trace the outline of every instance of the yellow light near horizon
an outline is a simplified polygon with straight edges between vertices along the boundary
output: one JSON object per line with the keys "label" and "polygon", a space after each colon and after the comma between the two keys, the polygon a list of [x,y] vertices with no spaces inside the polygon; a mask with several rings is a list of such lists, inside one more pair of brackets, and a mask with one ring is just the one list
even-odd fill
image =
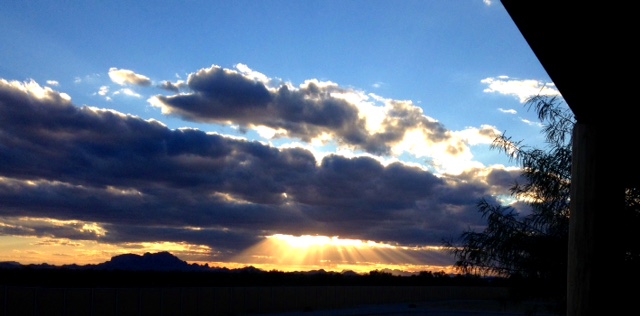
{"label": "yellow light near horizon", "polygon": [[233,258],[226,258],[221,261],[216,261],[215,250],[205,245],[200,245],[171,242],[149,242],[109,244],[93,240],[71,240],[64,238],[13,236],[0,236],[0,261],[14,261],[24,264],[37,264],[46,263],[55,265],[74,264],[96,264],[108,261],[114,256],[127,253],[142,254],[148,252],[168,251],[189,263],[206,264],[233,269],[250,266],[267,271],[276,270],[286,272],[320,270],[340,272],[349,270],[359,273],[367,273],[374,270],[396,270],[405,272],[436,271],[452,271],[451,266],[429,265],[424,259],[445,251],[442,247],[423,246],[419,247],[396,246],[378,242],[323,236],[311,236],[271,235]]}
{"label": "yellow light near horizon", "polygon": [[358,272],[368,272],[374,270],[389,269],[415,272],[443,268],[428,265],[418,259],[419,255],[428,252],[438,252],[443,250],[436,247],[417,247],[397,246],[379,242],[355,239],[344,239],[337,236],[305,235],[298,236],[281,234],[267,235],[264,240],[237,255],[232,261],[245,263],[257,267],[264,267],[284,271],[293,271],[322,269],[332,271],[352,270]]}
{"label": "yellow light near horizon", "polygon": [[[276,234],[271,236],[267,236],[266,238],[272,238],[283,241],[292,247],[297,248],[306,248],[319,246],[320,247],[328,246],[341,247],[383,247],[383,245],[371,241],[363,242],[362,240],[352,239],[342,239],[337,236],[329,237],[330,236],[307,235],[297,236],[280,234]],[[392,247],[394,246],[386,245],[384,247]]]}

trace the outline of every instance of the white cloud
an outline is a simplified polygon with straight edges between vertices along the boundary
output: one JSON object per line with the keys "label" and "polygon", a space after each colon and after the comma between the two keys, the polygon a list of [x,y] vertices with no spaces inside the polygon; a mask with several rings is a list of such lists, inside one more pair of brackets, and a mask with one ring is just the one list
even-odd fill
{"label": "white cloud", "polygon": [[106,96],[107,95],[109,91],[109,87],[107,86],[101,86],[99,92],[98,90],[98,94],[102,96]]}
{"label": "white cloud", "polygon": [[491,77],[481,80],[481,83],[488,85],[488,88],[482,90],[487,93],[497,93],[505,95],[510,95],[518,98],[521,103],[525,103],[529,97],[538,95],[559,96],[560,94],[553,83],[547,83],[537,80],[521,80],[511,79],[507,76],[501,76],[497,77]]}
{"label": "white cloud", "polygon": [[544,125],[540,122],[534,122],[527,119],[521,119],[521,121],[528,125],[533,126],[537,126],[541,127]]}
{"label": "white cloud", "polygon": [[101,75],[99,74],[91,74],[83,77],[76,77],[74,78],[74,82],[75,84],[86,83],[95,84],[102,81],[101,79]]}
{"label": "white cloud", "polygon": [[432,166],[437,174],[447,173],[448,174],[458,174],[471,168],[480,168],[484,166],[481,163],[473,160],[473,156],[466,141],[470,136],[461,137],[457,133],[447,132],[448,137],[446,141],[435,141],[431,140],[426,130],[417,128],[406,131],[402,140],[393,146],[392,149],[394,156],[399,157],[403,152],[407,152],[417,158],[427,158],[431,161]]}
{"label": "white cloud", "polygon": [[494,141],[496,137],[500,135],[501,133],[496,127],[488,125],[482,125],[481,128],[469,127],[465,130],[453,132],[456,135],[462,139],[468,144],[472,146],[476,145],[485,144],[490,144]]}
{"label": "white cloud", "polygon": [[262,137],[266,139],[272,139],[277,138],[281,135],[287,135],[287,131],[284,129],[280,128],[276,129],[266,126],[262,125],[257,125],[259,126],[253,126],[253,129]]}
{"label": "white cloud", "polygon": [[513,115],[517,114],[517,111],[514,109],[508,109],[498,108],[499,111],[503,113],[510,114],[515,114]]}
{"label": "white cloud", "polygon": [[255,71],[251,69],[246,65],[241,63],[239,63],[235,65],[235,67],[238,71],[246,77],[250,78],[257,81],[267,84],[270,82],[270,78],[265,75],[262,73]]}
{"label": "white cloud", "polygon": [[47,80],[46,83],[51,86],[59,86],[59,82],[55,80]]}
{"label": "white cloud", "polygon": [[141,98],[142,96],[134,91],[128,88],[123,88],[125,89],[121,89],[113,93],[114,95],[118,95],[122,94],[123,95],[130,96],[138,98]]}
{"label": "white cloud", "polygon": [[131,70],[123,69],[118,69],[113,67],[109,69],[109,76],[113,82],[123,86],[125,85],[129,85],[148,86],[152,84],[151,79],[143,75],[137,74]]}
{"label": "white cloud", "polygon": [[36,81],[32,79],[28,82],[8,81],[0,78],[0,85],[6,85],[17,89],[26,93],[32,97],[42,100],[57,101],[66,103],[70,103],[71,99],[69,95],[65,93],[61,93],[54,90],[49,87],[43,87],[39,85]]}
{"label": "white cloud", "polygon": [[110,96],[108,95],[110,91],[110,87],[104,85],[99,88],[98,92],[97,92],[92,95],[99,95],[104,97],[106,99],[104,100],[110,101],[112,100]]}

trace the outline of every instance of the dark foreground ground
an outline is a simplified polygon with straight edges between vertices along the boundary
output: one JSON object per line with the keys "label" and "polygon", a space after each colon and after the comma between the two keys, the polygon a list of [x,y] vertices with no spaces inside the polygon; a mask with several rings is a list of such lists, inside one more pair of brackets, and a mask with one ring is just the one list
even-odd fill
{"label": "dark foreground ground", "polygon": [[339,309],[323,310],[294,311],[277,313],[246,314],[252,316],[372,316],[376,315],[395,316],[407,316],[411,315],[416,316],[424,315],[433,316],[502,316],[525,315],[553,316],[565,314],[564,310],[556,302],[545,300],[531,300],[519,302],[503,302],[495,300],[439,300],[437,301],[429,301],[417,303],[404,303],[372,305],[365,305]]}
{"label": "dark foreground ground", "polygon": [[553,301],[535,300],[514,300],[509,298],[507,289],[495,287],[435,286],[289,286],[167,288],[57,288],[6,286],[0,288],[0,316],[26,315],[95,316],[209,316],[214,315],[231,316],[258,315],[301,316],[428,315],[466,316],[471,315],[563,315],[562,307]]}
{"label": "dark foreground ground", "polygon": [[305,274],[258,271],[252,268],[238,271],[170,272],[63,269],[25,267],[0,269],[0,316],[44,315],[75,316],[134,316],[227,316],[264,315],[301,316],[428,315],[466,316],[471,315],[564,315],[563,307],[556,302],[530,298],[533,292],[538,298],[540,293],[549,293],[549,288],[527,283],[512,283],[504,280],[426,273],[410,277],[398,277],[383,273],[374,273],[358,276],[348,274],[324,273]]}

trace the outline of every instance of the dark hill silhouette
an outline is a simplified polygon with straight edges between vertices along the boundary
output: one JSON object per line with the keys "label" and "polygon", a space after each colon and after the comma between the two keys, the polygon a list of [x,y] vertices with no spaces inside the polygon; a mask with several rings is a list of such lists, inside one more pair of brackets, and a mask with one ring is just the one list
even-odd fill
{"label": "dark hill silhouette", "polygon": [[112,270],[135,271],[162,271],[166,272],[171,271],[204,271],[208,269],[207,267],[193,264],[189,264],[168,252],[151,253],[146,253],[142,255],[132,254],[125,254],[112,257],[109,261],[97,265],[93,268],[100,270]]}

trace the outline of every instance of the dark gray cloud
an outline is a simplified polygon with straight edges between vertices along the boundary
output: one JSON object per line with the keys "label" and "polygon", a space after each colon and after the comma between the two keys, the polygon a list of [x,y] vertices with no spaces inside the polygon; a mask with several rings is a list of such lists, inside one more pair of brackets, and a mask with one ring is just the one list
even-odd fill
{"label": "dark gray cloud", "polygon": [[[336,95],[354,92],[332,84],[321,84],[310,80],[298,89],[285,84],[270,88],[264,83],[238,72],[216,66],[190,74],[187,82],[190,92],[171,96],[158,95],[150,99],[151,104],[162,109],[164,114],[177,116],[185,120],[203,123],[226,124],[237,124],[246,129],[258,126],[265,126],[278,131],[277,137],[292,137],[308,142],[315,138],[328,135],[339,144],[346,145],[375,154],[390,154],[391,147],[402,140],[409,131],[418,129],[424,133],[425,141],[437,143],[450,141],[451,136],[441,123],[427,118],[419,107],[402,101],[389,101],[389,108],[379,128],[373,130],[367,129],[367,114],[356,105]],[[461,142],[450,149],[452,155],[465,150],[456,147],[467,146]]]}
{"label": "dark gray cloud", "polygon": [[[410,245],[439,244],[442,238],[483,223],[475,207],[476,202],[511,181],[513,174],[501,172],[486,178],[490,183],[478,181],[469,173],[457,178],[440,178],[422,169],[397,163],[385,166],[370,157],[348,158],[331,154],[318,163],[310,151],[298,148],[279,149],[261,143],[236,139],[192,129],[169,129],[161,123],[111,111],[75,106],[63,95],[46,88],[39,96],[16,83],[0,81],[0,225],[0,234],[16,234],[99,240],[112,243],[152,241],[172,241],[208,245],[222,255],[236,253],[253,243],[261,236],[273,234],[317,234],[391,242]],[[199,109],[200,113],[226,113],[225,117],[248,118],[254,110],[262,113],[285,112],[267,118],[289,117],[288,122],[299,122],[296,128],[322,126],[350,136],[348,122],[357,122],[355,109],[340,101],[328,99],[298,109],[293,103],[272,101],[292,92],[270,93],[260,85],[237,76],[231,79],[234,88],[227,87],[224,79],[230,75],[215,69],[189,81],[191,88],[206,90],[186,97],[207,100],[208,109]],[[95,223],[107,231],[103,235],[68,224],[66,229],[42,225],[26,226],[30,222],[19,218],[38,218]],[[187,103],[187,99],[175,97],[172,104]],[[244,104],[238,110],[226,105],[230,104]]]}

